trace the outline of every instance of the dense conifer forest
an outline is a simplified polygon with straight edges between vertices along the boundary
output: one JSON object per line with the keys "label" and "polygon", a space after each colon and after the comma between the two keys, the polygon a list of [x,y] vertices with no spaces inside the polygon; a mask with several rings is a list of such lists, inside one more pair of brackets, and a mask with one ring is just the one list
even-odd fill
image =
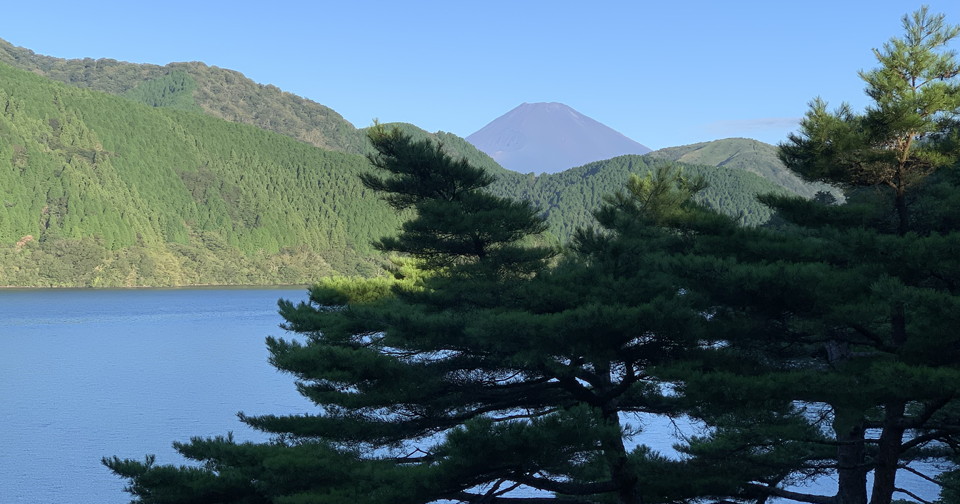
{"label": "dense conifer forest", "polygon": [[544,174],[536,177],[511,174],[502,176],[490,187],[494,193],[529,201],[544,211],[551,233],[562,242],[567,242],[576,230],[596,223],[592,213],[601,206],[604,197],[622,188],[631,175],[644,175],[654,172],[658,166],[678,166],[687,176],[703,176],[707,182],[707,188],[697,195],[697,199],[705,204],[737,219],[743,225],[754,226],[768,222],[772,212],[755,198],[760,193],[790,193],[786,189],[750,172],[733,168],[699,165],[689,165],[641,155],[629,155],[593,163],[554,174]]}

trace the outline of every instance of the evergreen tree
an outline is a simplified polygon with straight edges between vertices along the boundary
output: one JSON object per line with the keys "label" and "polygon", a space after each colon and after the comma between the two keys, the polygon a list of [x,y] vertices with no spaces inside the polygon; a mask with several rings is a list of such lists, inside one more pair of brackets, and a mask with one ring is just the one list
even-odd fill
{"label": "evergreen tree", "polygon": [[[844,206],[772,196],[763,200],[779,212],[782,228],[703,233],[680,274],[690,295],[708,298],[713,347],[696,361],[674,370],[692,413],[714,427],[712,434],[689,445],[691,472],[703,478],[705,492],[757,501],[778,497],[819,504],[866,504],[889,504],[896,495],[920,499],[896,485],[898,470],[914,471],[929,479],[936,474],[913,462],[943,460],[957,447],[960,430],[957,395],[960,390],[960,337],[957,333],[960,275],[955,256],[960,237],[954,202],[959,194],[955,119],[960,91],[955,79],[958,67],[951,54],[934,52],[959,32],[923,9],[904,19],[906,37],[892,40],[878,55],[882,68],[862,74],[877,105],[858,117],[843,109],[836,115],[825,113],[822,102],[815,102],[799,134],[781,147],[785,163],[805,178],[843,184],[849,189]],[[819,495],[785,490],[785,485],[833,473],[839,482],[836,495]],[[885,194],[872,188],[891,188]]]}
{"label": "evergreen tree", "polygon": [[912,14],[903,16],[904,37],[891,39],[882,49],[873,49],[880,68],[859,73],[867,85],[866,93],[875,102],[862,114],[855,114],[846,103],[833,113],[828,112],[826,101],[816,98],[801,125],[800,134],[790,134],[788,142],[780,146],[780,157],[789,168],[808,180],[851,186],[887,186],[894,194],[898,233],[905,234],[909,229],[907,191],[938,167],[948,164],[954,153],[946,153],[939,149],[945,137],[955,134],[956,117],[960,109],[960,65],[953,52],[944,48],[960,34],[960,26],[946,25],[943,14],[931,15],[925,5]]}

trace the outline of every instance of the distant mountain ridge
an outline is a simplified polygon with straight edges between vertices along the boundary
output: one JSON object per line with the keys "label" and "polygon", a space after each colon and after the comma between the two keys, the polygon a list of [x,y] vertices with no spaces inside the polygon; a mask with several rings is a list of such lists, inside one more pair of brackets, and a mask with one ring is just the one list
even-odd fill
{"label": "distant mountain ridge", "polygon": [[505,168],[522,173],[555,173],[593,162],[628,154],[644,154],[650,152],[649,148],[562,103],[550,102],[524,103],[495,119],[476,132],[466,137],[469,142],[487,154]]}
{"label": "distant mountain ridge", "polygon": [[370,148],[363,133],[334,110],[308,99],[281,90],[275,86],[256,83],[239,72],[197,62],[170,63],[164,66],[132,63],[110,59],[65,59],[42,55],[0,39],[0,62],[76,87],[85,88],[122,96],[156,107],[194,110],[232,122],[248,124],[279,133],[327,150],[356,154],[367,154]]}

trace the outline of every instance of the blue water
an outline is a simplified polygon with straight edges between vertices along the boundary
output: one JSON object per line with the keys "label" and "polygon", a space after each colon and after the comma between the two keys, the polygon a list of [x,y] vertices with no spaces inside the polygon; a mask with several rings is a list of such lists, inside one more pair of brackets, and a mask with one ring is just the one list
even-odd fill
{"label": "blue water", "polygon": [[281,329],[275,303],[280,298],[299,300],[306,298],[306,290],[245,290],[204,289],[198,290],[76,290],[0,291],[0,504],[116,504],[130,502],[122,481],[100,464],[102,455],[139,459],[152,452],[162,464],[183,462],[170,446],[173,441],[232,432],[240,439],[261,440],[266,436],[245,427],[236,418],[235,413],[289,413],[309,411],[311,405],[295,391],[291,377],[280,373],[267,364],[266,335],[291,336]]}
{"label": "blue water", "polygon": [[[305,300],[305,289],[35,290],[0,290],[0,504],[122,504],[131,499],[123,490],[124,483],[99,463],[102,456],[142,459],[145,454],[156,454],[158,463],[184,463],[170,444],[197,436],[216,436],[232,431],[238,440],[264,441],[267,437],[242,425],[235,416],[239,410],[249,414],[313,412],[315,408],[295,391],[292,376],[281,374],[268,364],[264,338],[269,335],[296,338],[280,328],[276,305],[278,298]],[[638,440],[668,454],[678,429],[692,430],[688,423],[675,426],[661,419],[647,418]],[[937,497],[934,485],[902,473],[897,483],[931,500]],[[814,487],[815,493],[834,494],[837,482],[824,477]]]}

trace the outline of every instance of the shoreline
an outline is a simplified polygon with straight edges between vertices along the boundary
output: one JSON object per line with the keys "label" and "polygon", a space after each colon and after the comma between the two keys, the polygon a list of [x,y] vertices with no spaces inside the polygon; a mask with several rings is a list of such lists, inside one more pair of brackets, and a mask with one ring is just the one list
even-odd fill
{"label": "shoreline", "polygon": [[252,284],[195,284],[193,285],[171,286],[111,286],[107,287],[73,286],[0,286],[0,292],[11,291],[31,291],[50,290],[65,291],[72,290],[79,291],[138,290],[280,290],[309,289],[314,284],[268,284],[264,285]]}

